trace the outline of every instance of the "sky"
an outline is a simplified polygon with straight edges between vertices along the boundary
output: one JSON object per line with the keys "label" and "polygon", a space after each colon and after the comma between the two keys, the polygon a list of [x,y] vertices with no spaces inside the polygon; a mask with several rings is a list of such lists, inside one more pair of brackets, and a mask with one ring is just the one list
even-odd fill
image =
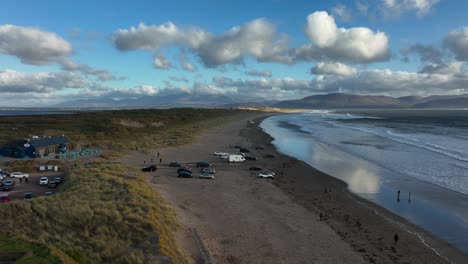
{"label": "sky", "polygon": [[468,58],[468,1],[456,0],[350,0],[314,1],[310,0],[204,1],[108,1],[48,1],[2,0],[0,11],[0,106],[32,107],[49,106],[76,99],[110,98],[119,99],[187,93],[200,95],[207,94],[223,95],[243,101],[283,100],[334,92],[397,96],[416,96],[461,94],[468,93],[468,73],[466,69]]}

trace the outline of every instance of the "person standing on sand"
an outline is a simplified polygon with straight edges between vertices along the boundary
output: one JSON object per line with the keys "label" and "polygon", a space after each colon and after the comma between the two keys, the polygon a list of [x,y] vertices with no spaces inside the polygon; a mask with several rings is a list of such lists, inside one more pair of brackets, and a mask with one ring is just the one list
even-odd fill
{"label": "person standing on sand", "polygon": [[160,155],[159,151],[158,153],[157,151],[157,157],[161,156]]}
{"label": "person standing on sand", "polygon": [[397,243],[399,239],[399,238],[398,234],[395,234],[394,237],[394,243]]}
{"label": "person standing on sand", "polygon": [[162,158],[160,158],[160,163],[162,163]]}

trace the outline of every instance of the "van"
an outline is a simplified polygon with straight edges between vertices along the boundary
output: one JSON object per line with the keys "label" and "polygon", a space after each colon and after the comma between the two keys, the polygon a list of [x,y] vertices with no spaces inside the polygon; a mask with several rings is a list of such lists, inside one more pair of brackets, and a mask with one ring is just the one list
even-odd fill
{"label": "van", "polygon": [[244,162],[245,160],[245,159],[242,155],[232,154],[230,155],[229,156],[229,162]]}

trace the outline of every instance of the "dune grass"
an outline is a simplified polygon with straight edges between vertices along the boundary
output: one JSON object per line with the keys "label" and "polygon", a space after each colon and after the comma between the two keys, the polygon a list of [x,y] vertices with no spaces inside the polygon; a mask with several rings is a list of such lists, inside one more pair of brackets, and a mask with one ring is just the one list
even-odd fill
{"label": "dune grass", "polygon": [[[137,168],[125,166],[114,161],[119,153],[137,148],[141,150],[188,143],[194,140],[205,128],[219,125],[230,120],[254,114],[244,111],[213,109],[172,109],[170,110],[146,110],[110,111],[66,116],[44,117],[23,117],[15,124],[8,118],[0,118],[0,141],[12,140],[14,135],[1,134],[5,131],[24,131],[15,135],[40,135],[52,132],[65,134],[80,144],[98,146],[105,148],[102,158],[88,166],[80,166],[71,172],[60,193],[25,201],[16,201],[0,205],[0,218],[4,219],[0,233],[0,261],[15,257],[18,263],[154,263],[154,256],[168,256],[173,263],[187,263],[174,238],[174,233],[178,226],[174,213],[149,183],[147,177],[140,174]],[[14,161],[10,165],[24,171],[35,165],[37,161]],[[37,119],[35,122],[28,124],[27,120]],[[122,122],[115,120],[132,120],[132,122]]]}

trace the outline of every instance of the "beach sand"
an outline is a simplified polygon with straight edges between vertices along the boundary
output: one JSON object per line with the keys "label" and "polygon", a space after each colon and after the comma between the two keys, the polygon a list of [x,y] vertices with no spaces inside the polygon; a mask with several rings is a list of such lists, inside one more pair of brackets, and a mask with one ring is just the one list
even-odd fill
{"label": "beach sand", "polygon": [[[150,154],[134,152],[122,157],[121,161],[133,165],[141,165],[154,157],[159,169],[155,174],[149,174],[152,184],[174,208],[181,223],[178,240],[192,263],[203,263],[204,259],[213,259],[213,263],[449,263],[466,263],[468,257],[449,245],[431,236],[400,218],[373,204],[358,198],[348,192],[345,183],[321,172],[300,161],[277,153],[269,136],[256,126],[264,116],[258,118],[253,125],[244,120],[236,121],[224,126],[211,129],[202,135],[198,142],[184,146],[155,150]],[[213,181],[194,178],[177,178],[176,168],[167,167],[169,162],[178,161],[191,166],[196,177],[199,173],[193,162],[209,160],[217,172]],[[235,152],[231,144],[248,148],[260,160],[246,162],[242,164],[230,164],[212,155],[214,151]],[[257,178],[255,173],[249,171],[249,166],[258,166],[276,173],[274,181]],[[160,165],[158,158],[153,156],[158,152],[163,160]],[[255,150],[253,146],[262,145],[265,150]],[[276,158],[264,158],[264,154],[273,154]],[[437,252],[423,243],[422,239],[430,246],[436,248]],[[399,238],[398,242],[393,241],[396,233]],[[210,253],[204,253],[203,247]],[[284,162],[289,166],[284,169]]]}

